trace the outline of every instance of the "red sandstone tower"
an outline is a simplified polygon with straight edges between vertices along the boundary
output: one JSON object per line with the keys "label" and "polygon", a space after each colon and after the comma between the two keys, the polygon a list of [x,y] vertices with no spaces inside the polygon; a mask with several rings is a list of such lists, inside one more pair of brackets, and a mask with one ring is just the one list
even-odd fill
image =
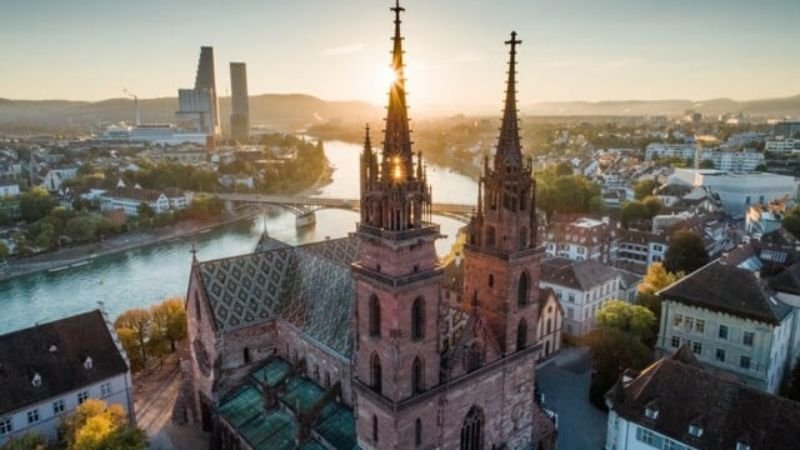
{"label": "red sandstone tower", "polygon": [[[382,154],[373,153],[368,128],[361,164],[361,218],[357,233],[362,241],[360,260],[352,265],[356,288],[356,344],[353,387],[357,397],[356,422],[359,446],[365,449],[415,448],[422,434],[414,431],[422,426],[420,417],[436,417],[436,403],[411,407],[402,407],[424,391],[438,384],[440,357],[437,348],[437,314],[442,271],[438,264],[434,243],[440,234],[439,227],[430,222],[431,197],[420,155],[413,155],[407,114],[400,13],[405,10],[398,5],[391,9],[395,14],[394,46],[391,66],[397,77],[391,85]],[[427,439],[433,442],[434,433],[427,433]]]}
{"label": "red sandstone tower", "polygon": [[544,249],[537,245],[535,191],[530,160],[524,161],[522,157],[516,105],[516,47],[520,44],[516,32],[512,32],[510,40],[505,43],[511,47],[504,112],[495,156],[491,168],[487,157],[485,161],[484,173],[479,182],[478,206],[469,226],[469,241],[465,248],[464,307],[469,310],[477,310],[493,331],[504,355],[508,354],[532,344],[533,333],[527,331],[535,326],[537,315],[536,309],[539,279],[539,262]]}

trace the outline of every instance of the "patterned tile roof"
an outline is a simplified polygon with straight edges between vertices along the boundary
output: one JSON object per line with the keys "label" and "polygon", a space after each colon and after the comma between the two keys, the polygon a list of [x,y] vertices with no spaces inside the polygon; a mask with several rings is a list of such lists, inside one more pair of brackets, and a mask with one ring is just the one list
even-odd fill
{"label": "patterned tile roof", "polygon": [[296,247],[279,247],[246,255],[200,263],[199,270],[217,329],[225,331],[251,325],[279,316],[292,323],[313,338],[344,356],[349,356],[352,349],[351,317],[353,312],[354,287],[349,265],[357,258],[360,246],[355,236]]}

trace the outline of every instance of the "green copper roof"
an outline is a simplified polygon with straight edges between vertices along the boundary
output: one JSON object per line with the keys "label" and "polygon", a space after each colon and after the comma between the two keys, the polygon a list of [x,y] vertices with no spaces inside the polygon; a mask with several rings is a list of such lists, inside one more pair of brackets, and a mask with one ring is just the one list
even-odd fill
{"label": "green copper roof", "polygon": [[251,374],[252,378],[259,382],[267,385],[273,387],[291,370],[290,366],[286,361],[279,359],[274,359],[264,366],[258,369]]}
{"label": "green copper roof", "polygon": [[330,444],[339,450],[349,450],[355,448],[356,444],[356,432],[353,411],[345,406],[330,401],[323,409],[322,414],[314,430]]}
{"label": "green copper roof", "polygon": [[320,387],[304,377],[298,377],[290,379],[286,389],[286,394],[280,397],[280,401],[297,413],[299,407],[299,412],[305,413],[313,407],[325,394],[324,390]]}

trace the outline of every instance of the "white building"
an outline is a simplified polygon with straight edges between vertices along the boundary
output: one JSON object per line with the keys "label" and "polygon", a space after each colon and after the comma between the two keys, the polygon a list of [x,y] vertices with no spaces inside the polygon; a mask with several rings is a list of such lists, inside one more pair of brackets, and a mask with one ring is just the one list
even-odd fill
{"label": "white building", "polygon": [[536,336],[541,349],[539,360],[547,358],[560,350],[562,338],[562,325],[564,312],[556,295],[551,289],[540,289],[538,300],[539,313],[537,321]]}
{"label": "white building", "polygon": [[616,242],[616,231],[611,228],[607,219],[599,220],[583,217],[569,223],[555,222],[541,235],[545,246],[547,256],[567,258],[573,261],[580,261],[588,259],[594,259],[606,263],[615,259],[617,251]]}
{"label": "white building", "polygon": [[795,426],[800,420],[800,404],[753,389],[724,377],[718,377],[704,369],[694,358],[690,349],[684,345],[679,351],[652,364],[640,373],[628,369],[604,398],[609,409],[605,450],[651,450],[658,449],[681,450],[745,450],[797,448],[800,437],[800,427]]}
{"label": "white building", "polygon": [[786,373],[793,367],[798,355],[798,339],[800,335],[800,312],[782,301],[773,291],[764,289],[757,273],[718,262],[712,262],[658,293],[662,300],[662,311],[656,350],[661,355],[672,353],[685,344],[690,347],[698,360],[712,370],[734,377],[745,384],[770,393],[777,393]]}
{"label": "white building", "polygon": [[782,220],[784,216],[785,208],[772,208],[771,205],[759,205],[750,206],[747,212],[745,219],[745,230],[748,234],[755,235],[762,235],[776,230],[782,226]]}
{"label": "white building", "polygon": [[798,182],[794,177],[769,173],[731,173],[715,170],[676,169],[669,179],[669,183],[681,184],[702,187],[717,195],[721,201],[724,211],[729,215],[736,218],[743,218],[750,205],[759,204],[764,204],[787,197],[794,200],[797,196]]}
{"label": "white building", "polygon": [[0,184],[0,197],[11,197],[19,195],[20,193],[19,185],[15,183],[9,184]]}
{"label": "white building", "polygon": [[553,289],[564,311],[564,320],[563,333],[574,336],[582,336],[592,331],[597,312],[607,301],[619,298],[620,274],[612,267],[595,260],[588,260],[575,262],[562,258],[555,258],[543,261],[541,268],[540,285],[542,289]]}
{"label": "white building", "polygon": [[[753,171],[759,165],[764,163],[764,154],[753,150],[741,151],[729,151],[706,149],[700,150],[700,160],[713,162],[715,169],[727,171]],[[645,157],[647,161],[663,158],[676,158],[694,161],[698,150],[694,144],[674,144],[652,143],[647,146],[645,153]]]}
{"label": "white building", "polygon": [[127,216],[137,216],[139,206],[143,203],[149,205],[157,215],[170,210],[170,200],[165,194],[159,191],[137,188],[117,188],[111,191],[108,191],[100,195],[100,203],[102,211],[106,211],[123,210]]}
{"label": "white building", "polygon": [[791,153],[800,152],[800,139],[788,138],[780,138],[776,139],[771,139],[766,141],[765,146],[765,151],[775,153]]}
{"label": "white building", "polygon": [[63,418],[74,411],[77,406],[89,398],[100,399],[109,404],[122,406],[133,423],[133,391],[128,359],[110,323],[100,310],[90,312],[6,334],[0,337],[0,437],[0,447],[11,438],[30,432],[40,433],[51,443],[57,442],[57,428]]}
{"label": "white building", "polygon": [[40,185],[49,191],[54,192],[59,191],[62,187],[64,182],[77,177],[78,167],[62,167],[60,168],[54,168],[49,170],[42,179]]}

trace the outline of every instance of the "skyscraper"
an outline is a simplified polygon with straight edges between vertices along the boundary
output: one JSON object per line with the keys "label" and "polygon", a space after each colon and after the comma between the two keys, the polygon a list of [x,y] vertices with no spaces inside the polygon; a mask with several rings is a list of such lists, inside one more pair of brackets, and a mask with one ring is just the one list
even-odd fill
{"label": "skyscraper", "polygon": [[214,137],[219,135],[220,127],[219,111],[215,79],[213,47],[202,46],[196,77],[194,89],[179,89],[179,110],[176,114],[181,125],[207,134]]}
{"label": "skyscraper", "polygon": [[247,142],[249,139],[249,129],[250,125],[249,116],[249,102],[246,69],[246,64],[239,62],[231,62],[230,66],[231,89],[232,101],[232,112],[230,117],[231,129],[231,135],[234,140],[241,142]]}

